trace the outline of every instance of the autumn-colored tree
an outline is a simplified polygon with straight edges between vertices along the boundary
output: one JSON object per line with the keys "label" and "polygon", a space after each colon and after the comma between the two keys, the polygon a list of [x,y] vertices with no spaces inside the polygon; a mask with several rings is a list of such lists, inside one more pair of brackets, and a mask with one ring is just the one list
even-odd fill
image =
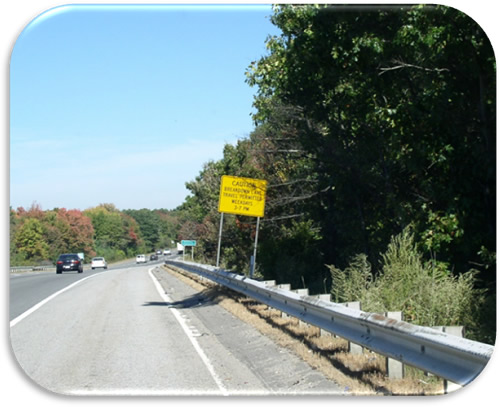
{"label": "autumn-colored tree", "polygon": [[83,253],[90,258],[96,254],[93,248],[93,241],[94,229],[90,219],[84,215],[80,210],[76,209],[67,210],[63,208],[57,211],[57,217],[60,222],[58,223],[63,229],[60,237],[63,241],[67,252]]}
{"label": "autumn-colored tree", "polygon": [[83,253],[90,257],[94,255],[93,244],[93,228],[89,219],[78,210],[55,209],[50,211],[43,211],[41,207],[35,203],[27,210],[21,207],[12,213],[11,218],[15,222],[11,222],[11,240],[15,243],[12,245],[11,260],[18,262],[33,264],[42,261],[54,261],[61,253],[70,252]]}

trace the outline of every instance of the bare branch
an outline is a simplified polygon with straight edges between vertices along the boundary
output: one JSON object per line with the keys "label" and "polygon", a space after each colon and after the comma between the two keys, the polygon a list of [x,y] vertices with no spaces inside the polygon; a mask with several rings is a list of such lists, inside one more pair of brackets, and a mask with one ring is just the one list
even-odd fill
{"label": "bare branch", "polygon": [[319,180],[309,179],[296,179],[291,181],[278,184],[272,184],[267,187],[269,188],[280,187],[284,186],[288,186],[301,183],[317,183],[318,181]]}
{"label": "bare branch", "polygon": [[433,72],[437,73],[445,71],[449,72],[450,70],[447,68],[428,68],[411,64],[396,60],[391,61],[398,64],[398,65],[391,67],[384,68],[380,68],[380,71],[379,76],[387,72],[400,69],[408,68],[422,70],[426,72]]}
{"label": "bare branch", "polygon": [[305,215],[304,213],[297,213],[299,214],[294,214],[290,215],[280,216],[269,218],[263,218],[262,217],[261,222],[268,223],[274,222],[291,219],[294,218],[301,217]]}
{"label": "bare branch", "polygon": [[[290,219],[301,217],[305,215],[305,213],[297,213],[299,214],[294,214],[279,216],[267,218],[261,218],[260,221],[262,223],[267,223],[267,224]],[[249,221],[247,222],[239,222],[243,225],[256,225],[257,221]]]}
{"label": "bare branch", "polygon": [[306,200],[325,192],[329,190],[331,186],[328,186],[322,190],[315,192],[299,196],[283,197],[285,198],[280,199],[276,199],[272,201],[268,202],[268,205],[272,207],[287,205],[294,202]]}

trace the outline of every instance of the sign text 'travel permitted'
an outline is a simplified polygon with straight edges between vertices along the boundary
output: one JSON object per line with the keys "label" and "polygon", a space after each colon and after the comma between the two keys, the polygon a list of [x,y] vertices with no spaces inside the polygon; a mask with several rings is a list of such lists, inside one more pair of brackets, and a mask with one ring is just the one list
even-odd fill
{"label": "sign text 'travel permitted'", "polygon": [[263,217],[264,215],[266,190],[267,186],[267,181],[263,180],[230,176],[223,175],[221,181],[220,195],[219,202],[219,212],[258,217]]}

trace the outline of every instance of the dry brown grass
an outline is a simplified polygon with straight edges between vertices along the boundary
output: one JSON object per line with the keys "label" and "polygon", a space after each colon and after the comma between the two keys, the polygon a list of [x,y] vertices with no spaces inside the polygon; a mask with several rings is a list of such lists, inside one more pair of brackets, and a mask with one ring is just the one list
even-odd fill
{"label": "dry brown grass", "polygon": [[349,393],[357,395],[432,395],[443,394],[443,381],[438,378],[425,376],[423,372],[414,368],[405,367],[405,378],[400,380],[389,380],[386,375],[385,357],[364,349],[363,354],[357,355],[348,352],[348,342],[342,338],[331,336],[321,336],[319,328],[301,323],[294,317],[283,318],[281,312],[240,294],[215,284],[194,274],[186,272],[181,269],[171,266],[163,266],[163,269],[200,292],[208,299],[218,304],[246,323],[250,324],[281,346],[294,352],[312,367],[316,369],[345,389]]}

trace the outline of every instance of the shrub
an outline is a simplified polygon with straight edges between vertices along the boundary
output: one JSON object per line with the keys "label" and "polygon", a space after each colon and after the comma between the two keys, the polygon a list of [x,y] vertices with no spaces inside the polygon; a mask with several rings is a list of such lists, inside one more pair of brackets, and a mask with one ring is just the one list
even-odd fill
{"label": "shrub", "polygon": [[485,291],[476,288],[477,272],[472,270],[457,277],[435,266],[434,261],[424,262],[414,242],[414,235],[407,227],[402,233],[392,238],[387,250],[382,256],[382,267],[379,275],[373,278],[371,267],[363,254],[355,256],[348,267],[342,271],[333,266],[328,266],[332,276],[332,295],[336,302],[361,301],[362,309],[369,312],[402,311],[406,321],[419,325],[427,326],[446,325],[465,325],[469,337],[477,338],[479,327],[479,317],[480,311],[485,302]]}

